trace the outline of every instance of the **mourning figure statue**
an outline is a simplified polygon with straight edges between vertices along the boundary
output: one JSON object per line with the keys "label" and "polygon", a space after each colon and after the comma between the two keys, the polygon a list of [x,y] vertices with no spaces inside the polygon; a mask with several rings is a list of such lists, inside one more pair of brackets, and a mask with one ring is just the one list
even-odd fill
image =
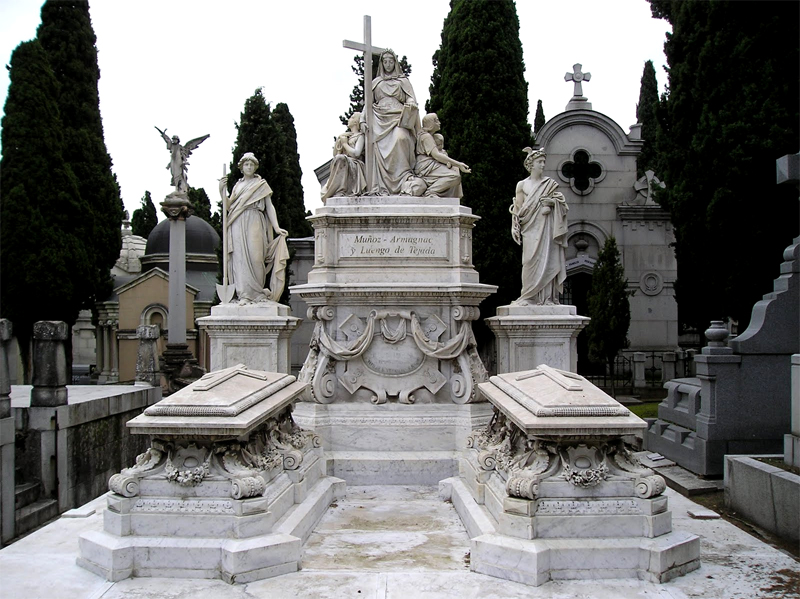
{"label": "mourning figure statue", "polygon": [[363,194],[366,189],[365,167],[363,159],[365,136],[360,130],[361,112],[356,112],[348,119],[348,130],[337,138],[333,149],[334,157],[331,164],[329,177],[321,192],[321,198],[324,205],[328,197],[339,196],[354,196]]}
{"label": "mourning figure statue", "polygon": [[438,117],[435,112],[425,115],[422,121],[422,129],[417,133],[415,175],[425,183],[419,190],[415,189],[411,195],[423,195],[427,197],[452,197],[461,198],[463,194],[461,186],[461,172],[470,173],[470,168],[464,163],[449,157],[443,146],[443,137],[439,132],[441,125]]}
{"label": "mourning figure statue", "polygon": [[[255,156],[248,152],[243,155],[238,164],[243,176],[233,187],[229,196],[227,190],[227,176],[220,178],[219,189],[226,215],[225,229],[223,239],[223,250],[227,256],[227,283],[234,286],[240,304],[275,302],[280,298],[285,285],[286,269],[289,253],[286,241],[287,231],[279,227],[275,210],[271,199],[272,191],[267,182],[255,173],[259,164]],[[265,285],[269,274],[269,285]]]}
{"label": "mourning figure statue", "polygon": [[522,294],[513,305],[546,305],[559,304],[559,295],[563,290],[563,284],[566,278],[565,250],[567,246],[567,206],[564,196],[557,190],[558,184],[552,179],[543,175],[546,159],[545,149],[524,148],[527,155],[524,164],[531,175],[517,184],[515,197],[510,209],[512,216],[512,236],[515,242],[522,245]]}

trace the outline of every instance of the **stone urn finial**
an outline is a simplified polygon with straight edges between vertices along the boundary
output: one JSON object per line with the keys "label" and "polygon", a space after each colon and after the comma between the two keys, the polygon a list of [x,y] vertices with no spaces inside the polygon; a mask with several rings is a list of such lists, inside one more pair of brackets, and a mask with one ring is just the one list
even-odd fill
{"label": "stone urn finial", "polygon": [[710,327],[705,332],[705,336],[708,340],[708,347],[726,347],[726,342],[729,336],[729,332],[722,320],[711,321]]}

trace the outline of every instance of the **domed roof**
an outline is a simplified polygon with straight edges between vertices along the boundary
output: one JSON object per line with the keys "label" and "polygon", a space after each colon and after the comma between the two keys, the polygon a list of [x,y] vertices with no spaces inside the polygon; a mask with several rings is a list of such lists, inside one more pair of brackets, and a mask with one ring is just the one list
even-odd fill
{"label": "domed roof", "polygon": [[[215,250],[220,243],[220,238],[212,226],[199,217],[193,215],[186,218],[186,251],[187,257],[192,254],[216,256]],[[157,224],[148,237],[144,256],[169,253],[170,225],[169,220],[165,219]]]}

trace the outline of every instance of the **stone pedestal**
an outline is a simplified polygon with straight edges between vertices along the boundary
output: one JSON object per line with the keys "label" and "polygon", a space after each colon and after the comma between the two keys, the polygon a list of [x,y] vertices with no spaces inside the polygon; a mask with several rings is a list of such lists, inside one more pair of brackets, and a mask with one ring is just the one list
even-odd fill
{"label": "stone pedestal", "polygon": [[260,303],[247,305],[223,304],[212,307],[210,316],[198,319],[198,326],[207,332],[210,340],[210,369],[214,371],[239,364],[243,364],[249,368],[289,374],[291,369],[291,338],[301,321],[297,318],[289,316],[289,307],[275,303]]}
{"label": "stone pedestal", "polygon": [[641,465],[623,441],[623,437],[645,429],[645,423],[584,378],[571,373],[544,366],[533,370],[496,376],[478,387],[494,406],[494,414],[487,428],[473,432],[461,463],[460,477],[443,481],[440,487],[443,497],[452,501],[471,537],[470,566],[472,571],[536,586],[555,579],[638,578],[661,583],[699,567],[699,537],[687,533],[673,532],[663,478]]}
{"label": "stone pedestal", "polygon": [[406,196],[332,198],[310,218],[315,230],[315,262],[306,284],[289,288],[306,303],[315,326],[308,355],[298,380],[310,382],[309,400],[321,406],[308,412],[307,425],[320,434],[326,447],[334,448],[330,469],[362,484],[429,484],[442,474],[454,473],[456,450],[455,420],[472,418],[458,407],[476,402],[476,384],[486,379],[486,371],[477,353],[471,323],[480,317],[478,304],[497,288],[481,283],[472,263],[472,230],[479,219],[456,198],[421,198]]}
{"label": "stone pedestal", "polygon": [[307,278],[309,283],[289,288],[309,305],[309,316],[316,322],[309,354],[299,378],[310,383],[314,401],[324,404],[349,401],[383,403],[469,403],[475,399],[475,384],[487,376],[476,350],[470,322],[479,318],[478,304],[497,288],[480,282],[472,263],[472,231],[478,218],[456,198],[419,198],[408,196],[376,197],[334,197],[310,219],[315,229],[315,263]]}
{"label": "stone pedestal", "polygon": [[524,306],[509,305],[498,307],[497,316],[486,319],[486,323],[495,334],[497,341],[497,373],[505,373],[532,369],[542,364],[556,368],[573,372],[577,372],[577,336],[590,320],[588,317],[578,316],[575,307],[570,305]]}
{"label": "stone pedestal", "polygon": [[31,407],[53,407],[68,404],[68,393],[67,388],[68,376],[65,344],[70,330],[66,323],[59,321],[40,321],[33,324],[33,363],[31,401]]}
{"label": "stone pedestal", "polygon": [[103,531],[91,531],[80,536],[78,564],[114,582],[129,577],[220,578],[228,582],[248,582],[299,570],[303,544],[332,501],[344,493],[344,482],[326,476],[319,437],[298,427],[291,417],[292,404],[306,387],[291,376],[236,367],[211,373],[155,405],[127,424],[134,432],[151,435],[151,448],[136,459],[136,465],[111,477]]}

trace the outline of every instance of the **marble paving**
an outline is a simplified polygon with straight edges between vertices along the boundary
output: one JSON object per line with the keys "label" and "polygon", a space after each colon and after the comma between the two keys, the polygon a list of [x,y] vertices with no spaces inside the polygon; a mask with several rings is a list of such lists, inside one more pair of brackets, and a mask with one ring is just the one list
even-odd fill
{"label": "marble paving", "polygon": [[675,530],[688,530],[701,536],[701,569],[662,585],[633,580],[571,581],[552,582],[535,588],[472,573],[468,565],[469,539],[451,504],[439,501],[436,487],[353,487],[328,511],[306,545],[301,572],[242,585],[229,585],[219,580],[129,579],[111,584],[74,564],[78,553],[78,535],[84,531],[101,529],[105,497],[86,505],[97,510],[87,518],[62,518],[0,551],[0,597],[34,599],[240,599],[325,598],[412,599],[455,598],[459,599],[568,598],[618,599],[639,598],[684,599],[692,597],[735,599],[800,597],[800,563],[722,520],[692,520],[687,512],[700,506],[668,489]]}

